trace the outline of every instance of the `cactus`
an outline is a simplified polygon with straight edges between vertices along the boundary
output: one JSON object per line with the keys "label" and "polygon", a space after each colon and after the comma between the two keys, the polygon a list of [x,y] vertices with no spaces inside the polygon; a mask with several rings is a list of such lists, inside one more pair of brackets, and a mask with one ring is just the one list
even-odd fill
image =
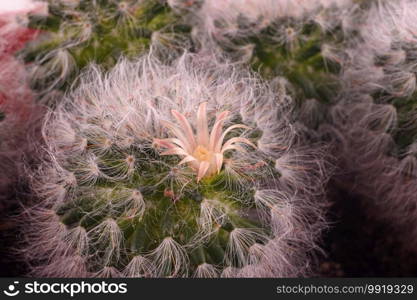
{"label": "cactus", "polygon": [[309,129],[316,129],[325,116],[325,109],[322,105],[329,103],[337,96],[339,89],[337,74],[339,70],[339,59],[336,54],[336,50],[342,45],[345,32],[350,30],[351,26],[348,22],[349,16],[355,12],[357,5],[351,0],[336,1],[330,0],[317,0],[295,1],[281,0],[199,1],[173,0],[168,2],[177,10],[188,12],[186,19],[193,27],[193,35],[204,52],[209,49],[240,62],[244,62],[268,80],[273,80],[278,77],[283,77],[288,83],[287,88],[300,107],[300,112],[303,116],[299,122],[305,122]]}
{"label": "cactus", "polygon": [[44,161],[32,176],[33,192],[41,199],[41,203],[26,210],[27,219],[21,224],[27,241],[23,253],[31,263],[32,273],[39,276],[168,277],[260,277],[301,276],[309,274],[320,233],[324,227],[322,190],[326,177],[320,151],[300,146],[290,122],[291,99],[281,91],[277,93],[252,74],[226,63],[219,62],[213,57],[184,54],[170,65],[163,64],[150,54],[132,62],[122,60],[105,76],[94,66],[81,76],[80,83],[50,114],[44,124],[45,152]]}
{"label": "cactus", "polygon": [[323,132],[335,140],[336,150],[345,175],[339,178],[339,184],[349,191],[363,196],[362,204],[373,218],[388,222],[396,234],[403,237],[405,247],[415,252],[417,189],[417,166],[416,147],[417,129],[415,118],[417,90],[416,85],[416,75],[417,71],[415,55],[417,48],[415,17],[417,9],[416,1],[401,0],[399,1],[387,1],[369,2],[359,17],[358,22],[357,35],[350,38],[350,45],[344,52],[343,69],[340,77],[343,84],[343,100],[331,109],[331,125],[322,126]]}
{"label": "cactus", "polygon": [[55,89],[67,90],[73,83],[80,71],[91,63],[100,64],[103,68],[108,69],[114,65],[121,56],[136,57],[148,49],[151,44],[162,52],[165,57],[173,56],[187,46],[187,27],[180,24],[177,17],[162,0],[128,0],[124,1],[112,0],[49,0],[49,14],[47,18],[33,18],[31,27],[44,31],[44,35],[24,51],[23,55],[26,61],[31,63],[33,87],[43,95]]}
{"label": "cactus", "polygon": [[[14,57],[16,51],[24,47],[26,42],[36,37],[37,32],[27,28],[28,14],[42,14],[45,10],[45,6],[41,3],[26,3],[26,5],[22,10],[10,9],[0,12],[0,63],[1,67],[0,72],[0,166],[3,170],[0,176],[0,205],[9,206],[8,199],[13,197],[16,188],[15,184],[20,176],[19,172],[23,167],[23,155],[33,150],[32,146],[26,139],[28,133],[33,134],[32,129],[36,128],[36,123],[40,114],[40,109],[33,101],[33,96],[27,82],[27,74],[24,66],[22,62]],[[3,208],[2,212],[6,213],[7,209]]]}
{"label": "cactus", "polygon": [[[44,7],[42,4],[36,3],[29,4],[28,1],[12,1],[13,3],[2,1],[0,5],[0,115],[0,166],[1,170],[0,177],[0,238],[2,242],[0,246],[0,276],[20,276],[21,269],[16,257],[12,255],[17,237],[17,225],[10,216],[17,211],[19,204],[22,200],[21,193],[25,188],[27,183],[25,176],[25,163],[32,163],[32,153],[36,152],[34,145],[27,137],[36,139],[40,132],[39,119],[42,112],[40,108],[34,101],[33,95],[28,85],[27,74],[23,63],[14,56],[16,51],[22,48],[27,41],[36,37],[37,32],[27,28],[27,13],[41,13]],[[18,2],[26,4],[21,10],[16,10]]]}
{"label": "cactus", "polygon": [[353,91],[357,93],[371,95],[375,104],[391,106],[391,110],[396,112],[398,124],[394,122],[391,127],[399,127],[393,133],[393,138],[398,146],[397,154],[404,154],[417,137],[417,127],[415,123],[413,113],[416,109],[416,81],[415,52],[417,48],[417,40],[414,34],[416,27],[413,21],[417,7],[414,1],[401,1],[396,2],[384,1],[375,3],[369,7],[364,16],[364,24],[359,31],[360,35],[352,41],[351,47],[347,50],[350,55],[345,63],[348,67],[344,70],[342,77],[346,90]]}

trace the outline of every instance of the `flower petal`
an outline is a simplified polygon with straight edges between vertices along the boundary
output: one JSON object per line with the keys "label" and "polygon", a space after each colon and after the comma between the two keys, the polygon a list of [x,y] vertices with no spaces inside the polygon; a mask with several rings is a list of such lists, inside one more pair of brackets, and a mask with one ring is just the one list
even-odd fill
{"label": "flower petal", "polygon": [[230,150],[231,145],[232,146],[236,146],[237,145],[233,145],[237,143],[245,144],[249,145],[256,149],[258,147],[248,140],[248,139],[240,137],[234,137],[229,140],[223,145],[222,150],[221,152],[223,153],[228,150]]}
{"label": "flower petal", "polygon": [[177,164],[180,165],[191,162],[192,161],[196,161],[196,158],[192,157],[194,156],[189,155],[187,156]]}
{"label": "flower petal", "polygon": [[179,147],[175,147],[161,153],[160,155],[180,155],[187,156],[189,155],[186,151]]}
{"label": "flower petal", "polygon": [[210,166],[210,163],[206,161],[202,161],[204,162],[201,162],[198,170],[197,181],[198,182],[204,177],[208,170]]}
{"label": "flower petal", "polygon": [[216,152],[220,152],[223,142],[225,138],[228,133],[235,129],[241,128],[242,129],[249,129],[251,128],[247,126],[242,124],[237,124],[229,127],[224,131],[222,135],[217,141],[214,147],[214,151]]}
{"label": "flower petal", "polygon": [[180,140],[181,140],[185,147],[186,151],[190,152],[191,153],[193,148],[194,138],[191,140],[186,136],[182,130],[172,123],[167,121],[162,120],[161,123],[166,127],[171,130],[176,137]]}
{"label": "flower petal", "polygon": [[214,148],[218,139],[220,138],[222,130],[224,120],[228,117],[229,111],[225,111],[221,113],[220,113],[216,118],[215,124],[213,126],[210,137],[210,149],[213,150],[214,150]]}
{"label": "flower petal", "polygon": [[221,153],[216,153],[215,156],[216,167],[217,173],[219,173],[223,164],[223,154]]}
{"label": "flower petal", "polygon": [[229,145],[229,146],[222,148],[222,152],[220,153],[224,154],[226,151],[235,150],[240,152],[244,152],[245,150],[244,148],[238,145]]}
{"label": "flower petal", "polygon": [[174,116],[179,123],[187,140],[188,140],[192,148],[193,147],[195,146],[195,142],[194,135],[192,128],[188,121],[184,115],[175,110],[171,110],[172,115]]}
{"label": "flower petal", "polygon": [[199,106],[197,113],[197,141],[198,145],[201,145],[207,148],[209,147],[209,132],[207,118],[207,114],[206,110],[207,102],[202,102]]}
{"label": "flower petal", "polygon": [[186,151],[189,152],[187,148],[188,145],[181,140],[176,138],[168,138],[163,140],[165,140],[165,141],[174,145],[176,145],[180,147]]}
{"label": "flower petal", "polygon": [[154,139],[153,144],[154,145],[160,146],[161,147],[170,149],[176,147],[174,143],[173,145],[170,141],[167,141],[167,139]]}

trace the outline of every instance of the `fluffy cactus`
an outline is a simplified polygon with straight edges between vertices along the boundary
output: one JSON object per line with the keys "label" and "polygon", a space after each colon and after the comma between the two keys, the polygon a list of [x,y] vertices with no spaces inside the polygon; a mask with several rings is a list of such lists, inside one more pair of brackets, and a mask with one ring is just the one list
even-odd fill
{"label": "fluffy cactus", "polygon": [[44,93],[56,88],[66,89],[70,87],[80,70],[90,63],[96,63],[107,69],[113,66],[121,56],[136,57],[149,48],[150,44],[154,44],[154,48],[165,49],[164,56],[172,55],[187,46],[185,35],[187,28],[178,23],[178,19],[165,4],[163,0],[128,0],[124,1],[112,0],[76,0],[72,1],[62,0],[49,0],[49,14],[47,18],[34,18],[31,26],[44,32],[43,36],[24,52],[25,60],[32,63],[33,85],[37,90]]}
{"label": "fluffy cactus", "polygon": [[[37,32],[26,28],[27,13],[41,13],[45,7],[40,3],[23,1],[1,1],[0,6],[0,139],[0,166],[1,170],[0,177],[0,238],[2,242],[0,248],[0,276],[20,275],[20,269],[10,249],[15,241],[16,225],[9,217],[19,205],[17,193],[24,189],[24,164],[32,161],[31,153],[36,151],[29,139],[39,136],[40,130],[39,118],[42,110],[35,104],[33,95],[28,85],[27,74],[24,64],[14,57],[15,52],[22,48],[27,41],[35,37]],[[25,5],[19,8],[19,4]]]}
{"label": "fluffy cactus", "polygon": [[43,13],[45,9],[45,5],[35,2],[31,3],[23,2],[27,5],[24,9],[18,10],[12,5],[0,13],[0,63],[1,67],[0,72],[0,165],[3,171],[0,177],[0,200],[6,199],[13,194],[14,184],[19,176],[18,171],[23,165],[22,155],[29,151],[30,144],[27,140],[27,135],[34,126],[34,122],[39,116],[40,109],[33,101],[33,96],[27,81],[27,73],[22,62],[14,57],[15,52],[22,48],[27,41],[36,37],[37,32],[26,28],[27,16],[28,13]]}
{"label": "fluffy cactus", "polygon": [[417,69],[415,65],[415,55],[417,48],[417,40],[415,33],[417,27],[414,21],[417,9],[417,3],[413,1],[386,1],[376,2],[364,13],[362,25],[358,30],[360,34],[353,40],[351,47],[346,50],[346,66],[342,75],[342,79],[345,85],[345,89],[351,93],[372,95],[374,103],[391,105],[398,117],[398,129],[392,134],[401,152],[406,152],[408,147],[414,142],[417,136],[417,127],[414,120],[416,108],[416,77]]}
{"label": "fluffy cactus", "polygon": [[348,191],[365,196],[363,203],[372,217],[387,221],[395,232],[403,237],[406,247],[415,250],[415,238],[417,234],[416,211],[417,197],[417,164],[416,149],[417,128],[415,120],[417,90],[416,85],[416,59],[417,41],[415,33],[417,29],[415,22],[417,2],[408,0],[380,1],[369,2],[357,21],[357,35],[350,40],[351,46],[344,50],[343,67],[341,77],[343,84],[343,100],[332,108],[332,126],[323,126],[323,130],[335,139],[338,146],[336,151],[343,166],[343,173],[339,181]]}
{"label": "fluffy cactus", "polygon": [[309,114],[315,114],[312,119],[321,119],[325,113],[321,111],[320,103],[328,103],[337,93],[338,84],[335,75],[338,70],[338,62],[334,52],[342,42],[345,30],[351,29],[347,17],[355,11],[356,5],[350,0],[337,1],[333,0],[313,0],[297,1],[281,0],[195,1],[173,0],[168,2],[177,10],[189,12],[186,18],[193,27],[193,36],[206,52],[208,48],[220,52],[221,57],[226,55],[240,62],[249,63],[253,70],[260,72],[264,78],[273,79],[279,76],[284,77],[289,83],[287,88],[298,102],[306,107],[301,108]]}
{"label": "fluffy cactus", "polygon": [[290,98],[283,93],[275,93],[264,83],[252,75],[209,57],[185,54],[171,65],[164,65],[151,56],[144,56],[136,62],[121,61],[105,76],[94,66],[81,77],[79,87],[71,92],[49,116],[44,126],[46,153],[42,165],[33,175],[33,190],[41,199],[42,203],[26,210],[27,216],[22,226],[27,242],[24,254],[31,263],[32,273],[40,276],[171,277],[271,277],[308,275],[320,233],[324,226],[321,196],[325,172],[319,154],[313,150],[300,149],[289,119]]}

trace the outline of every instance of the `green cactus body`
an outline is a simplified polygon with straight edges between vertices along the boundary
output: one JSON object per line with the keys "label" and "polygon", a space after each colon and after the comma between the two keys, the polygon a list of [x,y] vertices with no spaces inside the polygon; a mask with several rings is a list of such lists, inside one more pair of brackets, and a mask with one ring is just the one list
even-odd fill
{"label": "green cactus body", "polygon": [[[259,72],[265,79],[272,80],[277,77],[286,78],[288,91],[296,101],[300,115],[299,121],[310,130],[317,130],[325,118],[328,109],[326,105],[332,102],[340,91],[340,85],[337,80],[337,76],[339,69],[337,62],[326,57],[326,46],[333,47],[341,43],[337,38],[342,36],[340,28],[326,32],[318,25],[311,21],[303,23],[298,20],[279,20],[281,32],[277,32],[273,25],[248,39],[254,46],[253,52],[250,62],[252,69]],[[277,41],[277,37],[281,37],[287,35],[282,41]]]}
{"label": "green cactus body", "polygon": [[[263,243],[262,236],[267,232],[256,215],[251,218],[247,216],[248,212],[254,209],[254,191],[249,182],[244,184],[235,182],[234,178],[226,175],[224,171],[213,177],[203,180],[197,184],[191,171],[183,175],[184,170],[172,168],[180,162],[174,158],[161,157],[151,145],[139,148],[133,145],[125,148],[110,146],[105,154],[97,152],[95,145],[98,140],[106,141],[106,136],[94,135],[97,140],[87,142],[87,150],[79,157],[74,157],[74,162],[86,162],[91,157],[100,157],[97,171],[101,174],[91,188],[91,181],[85,179],[84,166],[71,163],[66,168],[74,173],[77,181],[86,183],[77,187],[76,196],[73,200],[57,207],[56,212],[62,222],[69,229],[78,228],[86,232],[93,232],[92,241],[87,248],[78,250],[87,252],[91,261],[89,272],[98,272],[104,264],[121,270],[136,256],[144,256],[166,240],[169,245],[174,242],[186,246],[191,272],[195,272],[198,266],[206,263],[211,265],[222,266],[227,248],[230,233],[238,227],[252,232],[253,242]],[[158,276],[178,276],[178,269],[167,260],[167,265],[163,266]],[[108,252],[108,243],[117,242],[125,249],[122,254],[117,251]],[[114,232],[106,231],[106,225],[113,226]],[[240,267],[239,260],[230,258],[237,264],[233,267]],[[204,212],[208,214],[205,220],[201,214]],[[184,180],[190,181],[188,185],[184,187]],[[270,173],[263,169],[265,175]],[[175,178],[180,175],[186,178]],[[82,133],[90,137],[90,133]],[[246,175],[251,178],[250,172]]]}
{"label": "green cactus body", "polygon": [[330,61],[323,55],[321,47],[328,41],[336,45],[338,41],[334,39],[338,34],[334,32],[326,34],[318,25],[312,23],[303,25],[298,29],[300,21],[279,22],[287,25],[283,34],[289,35],[282,43],[274,42],[274,33],[272,28],[266,28],[260,34],[255,36],[250,39],[254,46],[254,51],[251,63],[253,69],[259,71],[266,78],[272,79],[277,76],[281,76],[287,79],[291,84],[290,90],[292,87],[295,93],[294,98],[304,102],[307,99],[317,99],[327,104],[337,94],[337,82],[335,76],[337,74],[338,68],[334,62]]}

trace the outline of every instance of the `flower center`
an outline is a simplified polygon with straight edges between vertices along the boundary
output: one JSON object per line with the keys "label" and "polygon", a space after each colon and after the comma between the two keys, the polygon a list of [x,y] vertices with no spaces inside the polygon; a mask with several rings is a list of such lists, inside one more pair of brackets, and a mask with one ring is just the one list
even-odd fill
{"label": "flower center", "polygon": [[193,155],[197,160],[202,161],[210,161],[212,157],[212,152],[207,149],[206,147],[199,145],[198,145],[194,151]]}

